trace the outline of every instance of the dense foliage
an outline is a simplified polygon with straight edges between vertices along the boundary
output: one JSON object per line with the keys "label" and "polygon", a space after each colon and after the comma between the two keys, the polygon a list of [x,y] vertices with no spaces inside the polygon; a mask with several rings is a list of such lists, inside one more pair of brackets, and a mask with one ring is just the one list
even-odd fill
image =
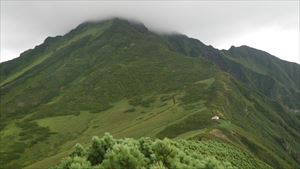
{"label": "dense foliage", "polygon": [[197,147],[197,142],[182,140],[176,142],[168,139],[161,140],[148,138],[132,139],[127,138],[125,139],[114,139],[110,134],[106,133],[102,138],[93,137],[91,146],[86,149],[79,144],[76,144],[74,151],[58,165],[51,169],[144,169],[186,169],[184,168],[193,169],[237,169],[228,162],[218,160],[212,156],[205,156],[200,153],[199,147]]}

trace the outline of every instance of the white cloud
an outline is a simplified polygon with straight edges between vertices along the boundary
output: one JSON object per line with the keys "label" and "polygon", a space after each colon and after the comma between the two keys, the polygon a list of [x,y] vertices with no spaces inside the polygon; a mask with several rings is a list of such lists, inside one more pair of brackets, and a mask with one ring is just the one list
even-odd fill
{"label": "white cloud", "polygon": [[176,31],[198,39],[217,48],[227,48],[232,45],[248,45],[268,52],[283,59],[299,63],[299,1],[232,1],[123,1],[17,1],[1,1],[1,62],[19,56],[19,53],[40,44],[48,36],[62,35],[79,24],[87,20],[96,19],[101,19],[111,16],[121,16],[127,18],[132,18],[142,22],[151,29],[162,31]]}
{"label": "white cloud", "polygon": [[283,30],[277,27],[265,27],[251,32],[247,32],[241,35],[237,36],[229,37],[225,40],[226,39],[222,39],[214,45],[222,49],[227,49],[232,45],[236,46],[240,46],[246,44],[249,46],[266,51],[273,55],[285,60],[296,62],[300,63],[299,50],[299,30],[295,29],[289,29]]}

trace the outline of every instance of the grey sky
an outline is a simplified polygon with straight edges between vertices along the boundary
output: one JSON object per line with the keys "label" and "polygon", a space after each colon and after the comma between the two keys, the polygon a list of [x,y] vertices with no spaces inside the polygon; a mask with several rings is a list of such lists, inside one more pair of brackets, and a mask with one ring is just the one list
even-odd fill
{"label": "grey sky", "polygon": [[149,28],[156,31],[169,32],[173,31],[182,33],[220,49],[227,49],[232,45],[238,46],[243,45],[251,46],[268,52],[282,59],[300,63],[299,48],[299,1],[266,1],[262,2],[256,1],[178,1],[75,1],[65,1],[61,2],[57,1],[1,1],[1,62],[17,57],[20,53],[41,43],[48,36],[63,35],[81,23],[87,20],[101,19],[113,16],[120,16],[124,18],[134,19],[142,22]]}

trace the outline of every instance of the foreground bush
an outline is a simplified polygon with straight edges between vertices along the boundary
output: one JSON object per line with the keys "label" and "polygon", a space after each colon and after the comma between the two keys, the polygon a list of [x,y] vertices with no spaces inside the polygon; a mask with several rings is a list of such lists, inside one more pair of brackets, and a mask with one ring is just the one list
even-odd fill
{"label": "foreground bush", "polygon": [[209,157],[201,155],[195,146],[196,142],[182,140],[178,141],[174,141],[167,139],[162,140],[149,138],[131,139],[114,139],[110,134],[106,133],[102,138],[94,137],[91,144],[87,149],[78,144],[76,146],[70,156],[62,160],[61,163],[52,168],[55,169],[235,169],[229,162],[223,162],[218,160],[213,157]]}

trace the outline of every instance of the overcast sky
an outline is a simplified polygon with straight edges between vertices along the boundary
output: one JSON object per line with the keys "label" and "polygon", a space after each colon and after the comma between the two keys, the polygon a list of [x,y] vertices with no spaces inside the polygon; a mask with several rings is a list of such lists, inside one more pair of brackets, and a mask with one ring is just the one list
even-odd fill
{"label": "overcast sky", "polygon": [[18,57],[20,53],[37,45],[42,43],[46,37],[50,36],[63,35],[81,23],[88,20],[102,19],[113,16],[120,16],[126,18],[131,18],[143,22],[148,28],[156,31],[171,32],[179,32],[200,40],[206,44],[211,45],[220,49],[228,49],[232,45],[237,46],[246,45],[266,51],[282,59],[300,63],[299,48],[299,1],[267,1],[263,2],[255,1],[211,1],[167,1],[163,2],[159,1],[73,1],[66,1],[62,2],[56,1],[14,1],[10,2],[1,0],[1,62]]}

